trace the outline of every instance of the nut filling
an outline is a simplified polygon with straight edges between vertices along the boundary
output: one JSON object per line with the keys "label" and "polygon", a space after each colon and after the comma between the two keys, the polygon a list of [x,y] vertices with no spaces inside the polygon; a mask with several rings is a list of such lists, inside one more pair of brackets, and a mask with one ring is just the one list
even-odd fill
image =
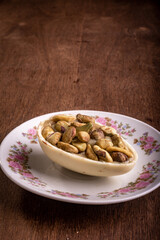
{"label": "nut filling", "polygon": [[97,161],[103,161],[112,163],[113,162],[119,162],[124,163],[134,156],[133,155],[129,148],[126,146],[121,137],[116,131],[116,130],[108,126],[102,126],[95,123],[95,118],[90,116],[78,114],[76,116],[58,115],[54,116],[45,126],[42,130],[42,135],[45,139],[47,141],[51,144],[67,152],[78,154],[82,155],[92,160]]}

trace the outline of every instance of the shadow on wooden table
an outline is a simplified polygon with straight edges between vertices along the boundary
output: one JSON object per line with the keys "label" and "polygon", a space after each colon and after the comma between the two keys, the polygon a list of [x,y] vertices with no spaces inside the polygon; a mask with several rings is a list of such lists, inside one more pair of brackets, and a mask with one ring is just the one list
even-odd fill
{"label": "shadow on wooden table", "polygon": [[[96,221],[102,217],[102,211],[104,217],[104,212],[105,210],[108,221],[113,221],[110,219],[116,218],[117,222],[120,216],[125,214],[124,213],[124,209],[127,205],[131,207],[133,205],[137,205],[137,204],[139,200],[132,201],[127,203],[122,203],[110,205],[91,205],[77,204],[62,202],[36,195],[26,191],[23,191],[21,197],[21,209],[24,215],[28,218],[38,219],[37,218],[39,215],[42,222],[45,221],[49,223],[52,217],[57,218],[61,221],[69,222],[73,222],[74,223],[77,218],[78,218],[81,223],[87,219],[92,222]],[[133,212],[138,211],[138,207],[136,211],[136,208]],[[118,214],[117,216],[115,215]]]}
{"label": "shadow on wooden table", "polygon": [[[30,219],[31,224],[36,221],[37,228],[46,228],[50,231],[63,232],[65,237],[67,233],[72,239],[77,239],[76,233],[78,233],[80,238],[87,234],[96,235],[98,236],[92,239],[105,239],[105,236],[112,236],[115,240],[121,233],[126,235],[126,239],[130,239],[131,234],[133,234],[133,239],[136,239],[135,236],[140,235],[144,232],[148,231],[148,235],[155,227],[155,220],[152,218],[157,214],[156,212],[159,204],[154,201],[154,194],[150,195],[131,201],[117,204],[109,205],[84,205],[61,202],[35,195],[26,191],[23,191],[21,197],[21,211],[25,218]],[[141,232],[137,233],[137,231],[133,232],[133,228],[136,229],[137,225],[137,221],[141,222]],[[104,238],[101,238],[101,234],[102,234]]]}

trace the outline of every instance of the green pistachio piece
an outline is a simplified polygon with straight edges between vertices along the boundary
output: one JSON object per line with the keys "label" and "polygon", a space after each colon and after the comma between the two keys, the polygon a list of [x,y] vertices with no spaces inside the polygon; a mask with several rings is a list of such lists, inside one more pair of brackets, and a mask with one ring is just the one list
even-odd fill
{"label": "green pistachio piece", "polygon": [[112,147],[113,145],[112,141],[105,138],[101,139],[98,139],[96,143],[96,146],[97,144],[100,148],[105,149],[108,147]]}
{"label": "green pistachio piece", "polygon": [[60,140],[62,134],[60,132],[56,132],[50,135],[49,136],[47,139],[47,141],[53,145],[56,145]]}
{"label": "green pistachio piece", "polygon": [[122,162],[124,162],[128,160],[128,156],[125,154],[121,152],[112,152],[111,154],[113,161]]}
{"label": "green pistachio piece", "polygon": [[85,115],[79,114],[77,114],[76,117],[79,122],[86,123],[91,122],[95,122],[95,119],[93,117]]}
{"label": "green pistachio piece", "polygon": [[47,127],[43,128],[42,132],[42,136],[46,139],[47,137],[53,133],[54,133],[54,130],[49,126],[45,126]]}
{"label": "green pistachio piece", "polygon": [[85,151],[87,146],[86,143],[78,142],[76,142],[72,141],[72,145],[76,147],[79,151],[80,152],[84,152]]}
{"label": "green pistachio piece", "polygon": [[94,145],[93,148],[94,151],[99,158],[107,162],[113,162],[113,160],[109,153],[103,149],[98,146],[99,145]]}
{"label": "green pistachio piece", "polygon": [[121,137],[117,134],[116,134],[112,136],[112,139],[113,145],[121,148],[125,148],[125,145]]}
{"label": "green pistachio piece", "polygon": [[106,150],[109,152],[121,152],[125,154],[130,158],[134,157],[133,156],[132,152],[129,150],[123,148],[112,146],[114,147],[108,147]]}
{"label": "green pistachio piece", "polygon": [[72,122],[76,119],[76,117],[72,115],[66,115],[62,114],[60,115],[56,115],[52,117],[52,121],[55,122],[61,121]]}
{"label": "green pistachio piece", "polygon": [[85,153],[87,157],[87,158],[98,161],[98,158],[94,152],[91,145],[89,144],[87,144],[87,147]]}
{"label": "green pistachio piece", "polygon": [[86,123],[81,123],[77,121],[73,121],[75,122],[71,123],[72,126],[77,127],[84,126],[85,124]]}
{"label": "green pistachio piece", "polygon": [[55,129],[58,131],[63,133],[68,129],[69,123],[65,121],[58,121],[55,125]]}
{"label": "green pistachio piece", "polygon": [[83,142],[87,143],[90,139],[90,136],[87,132],[83,131],[79,131],[77,135],[78,139],[82,142]]}
{"label": "green pistachio piece", "polygon": [[101,128],[106,136],[112,136],[118,133],[116,131],[113,127],[112,129],[112,127],[102,126]]}
{"label": "green pistachio piece", "polygon": [[66,143],[71,143],[73,138],[76,136],[76,128],[72,126],[70,127],[68,127],[68,128],[64,133],[62,137],[62,141]]}
{"label": "green pistachio piece", "polygon": [[58,148],[59,148],[65,151],[72,153],[78,153],[78,149],[74,146],[70,144],[62,142],[58,142],[57,144]]}
{"label": "green pistachio piece", "polygon": [[98,129],[97,129],[91,132],[91,138],[96,139],[96,140],[104,138],[104,134],[102,130],[100,128]]}
{"label": "green pistachio piece", "polygon": [[92,123],[91,124],[90,122],[82,126],[76,127],[76,131],[78,135],[78,132],[83,131],[88,132],[89,133],[93,126]]}

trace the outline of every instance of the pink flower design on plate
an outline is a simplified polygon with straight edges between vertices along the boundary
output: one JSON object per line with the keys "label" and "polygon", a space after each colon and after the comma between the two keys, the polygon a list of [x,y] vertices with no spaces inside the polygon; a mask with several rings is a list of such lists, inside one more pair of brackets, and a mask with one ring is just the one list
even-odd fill
{"label": "pink flower design on plate", "polygon": [[156,145],[158,146],[154,146],[155,151],[156,150],[160,148],[160,145]]}
{"label": "pink flower design on plate", "polygon": [[147,143],[144,147],[145,150],[150,149],[152,148],[152,144],[151,143]]}
{"label": "pink flower design on plate", "polygon": [[15,158],[19,160],[25,160],[24,156],[20,155],[15,155]]}
{"label": "pink flower design on plate", "polygon": [[9,164],[10,166],[17,169],[22,170],[23,168],[19,163],[12,161],[10,161]]}
{"label": "pink flower design on plate", "polygon": [[43,188],[46,184],[33,175],[31,171],[29,170],[31,169],[28,163],[29,155],[32,151],[32,148],[28,149],[27,145],[20,142],[17,142],[18,146],[16,145],[11,146],[10,152],[7,159],[9,166],[14,173],[18,173],[19,175],[23,177],[23,180],[27,181],[31,184],[38,187],[39,186],[43,186]]}
{"label": "pink flower design on plate", "polygon": [[142,175],[141,173],[140,179],[147,179],[151,177],[152,175],[149,173],[143,173]]}
{"label": "pink flower design on plate", "polygon": [[23,172],[23,176],[29,178],[34,178],[34,176],[30,173]]}
{"label": "pink flower design on plate", "polygon": [[150,183],[151,182],[146,182],[143,181],[139,182],[134,186],[139,189],[142,188],[143,188],[149,185]]}
{"label": "pink flower design on plate", "polygon": [[144,141],[145,140],[144,137],[140,137],[140,141]]}
{"label": "pink flower design on plate", "polygon": [[147,143],[148,142],[153,142],[154,140],[154,138],[149,136],[146,138]]}
{"label": "pink flower design on plate", "polygon": [[36,126],[27,130],[27,133],[22,132],[22,134],[24,137],[28,137],[26,138],[32,141],[30,142],[36,144],[38,143],[37,132],[37,127]]}
{"label": "pink flower design on plate", "polygon": [[98,197],[104,198],[111,197],[116,197],[120,195],[127,195],[128,193],[132,193],[138,190],[140,190],[148,186],[153,183],[158,176],[158,172],[160,171],[159,167],[160,163],[160,161],[154,160],[153,159],[152,163],[148,163],[148,164],[143,166],[143,171],[140,175],[135,181],[136,182],[130,182],[126,187],[114,190],[113,192],[102,192],[98,194]]}
{"label": "pink flower design on plate", "polygon": [[114,122],[115,121],[111,120],[110,123],[113,124]]}
{"label": "pink flower design on plate", "polygon": [[27,146],[22,146],[22,149],[25,150],[26,150]]}
{"label": "pink flower design on plate", "polygon": [[116,125],[114,124],[113,124],[110,126],[116,130],[118,129]]}
{"label": "pink flower design on plate", "polygon": [[125,193],[130,192],[131,188],[129,187],[127,188],[121,189],[117,192],[121,193]]}
{"label": "pink flower design on plate", "polygon": [[138,139],[134,139],[134,144],[136,144],[141,147],[142,150],[144,150],[146,155],[149,155],[156,151],[157,152],[159,152],[160,150],[160,145],[157,140],[153,139],[155,138],[151,136],[148,136],[148,132],[142,134],[144,135],[142,136]]}
{"label": "pink flower design on plate", "polygon": [[151,164],[146,165],[149,167],[147,168],[152,168],[154,166]]}
{"label": "pink flower design on plate", "polygon": [[32,129],[30,129],[28,130],[28,134],[35,135],[36,135],[37,132],[36,131],[33,127]]}
{"label": "pink flower design on plate", "polygon": [[96,123],[97,122],[103,125],[106,125],[106,119],[100,117],[96,119]]}

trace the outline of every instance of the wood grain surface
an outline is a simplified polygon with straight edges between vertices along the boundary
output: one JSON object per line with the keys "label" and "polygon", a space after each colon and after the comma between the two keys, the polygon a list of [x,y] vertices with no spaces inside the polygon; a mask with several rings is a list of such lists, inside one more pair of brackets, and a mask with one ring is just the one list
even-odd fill
{"label": "wood grain surface", "polygon": [[[160,17],[160,9],[158,1],[138,1],[72,0],[32,1],[15,0],[9,1],[0,1],[0,97],[1,101],[0,108],[0,142],[14,128],[25,121],[42,114],[58,111],[76,109],[100,110],[124,114],[141,120],[160,130]],[[159,189],[141,198],[128,202],[113,205],[99,206],[93,206],[77,205],[50,200],[33,194],[22,189],[9,180],[0,169],[0,239],[7,240],[75,240],[80,239],[91,240],[151,240],[156,240],[160,239],[159,221],[160,223]]]}

